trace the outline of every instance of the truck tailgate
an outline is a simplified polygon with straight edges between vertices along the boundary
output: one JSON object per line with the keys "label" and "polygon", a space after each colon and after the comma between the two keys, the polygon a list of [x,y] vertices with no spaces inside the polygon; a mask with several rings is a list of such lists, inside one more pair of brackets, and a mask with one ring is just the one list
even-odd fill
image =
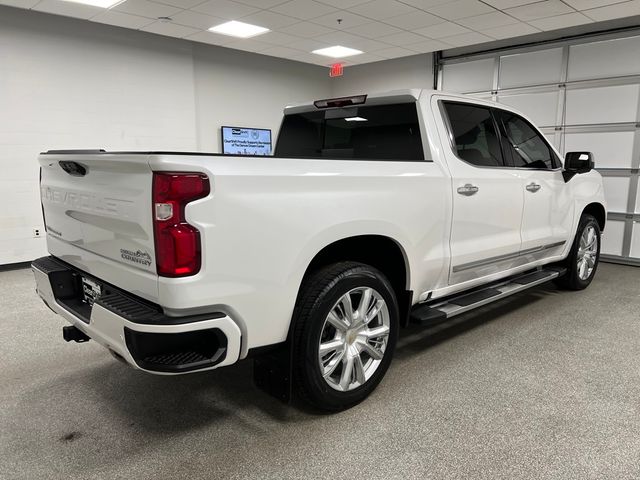
{"label": "truck tailgate", "polygon": [[44,154],[39,157],[41,169],[41,196],[47,235],[48,249],[51,254],[104,281],[117,285],[152,301],[157,299],[157,283],[152,214],[152,175],[146,154],[97,154],[88,152],[68,154]]}

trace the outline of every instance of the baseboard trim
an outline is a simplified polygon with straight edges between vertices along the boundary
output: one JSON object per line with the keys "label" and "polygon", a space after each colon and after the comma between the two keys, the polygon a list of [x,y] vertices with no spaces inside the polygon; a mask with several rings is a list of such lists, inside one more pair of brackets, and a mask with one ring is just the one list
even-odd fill
{"label": "baseboard trim", "polygon": [[20,262],[0,265],[0,272],[3,271],[17,270],[22,269],[29,268],[31,264],[31,261],[28,261],[24,262]]}

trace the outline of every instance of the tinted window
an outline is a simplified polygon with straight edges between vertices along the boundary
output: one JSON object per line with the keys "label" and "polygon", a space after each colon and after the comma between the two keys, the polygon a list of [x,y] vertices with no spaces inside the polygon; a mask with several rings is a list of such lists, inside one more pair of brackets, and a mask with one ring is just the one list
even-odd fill
{"label": "tinted window", "polygon": [[514,167],[520,167],[544,169],[551,169],[556,166],[555,155],[549,146],[539,133],[525,120],[519,116],[513,113],[505,111],[499,111],[498,114],[501,120],[508,143]]}
{"label": "tinted window", "polygon": [[460,158],[474,165],[481,166],[500,166],[504,165],[495,124],[490,109],[469,104],[452,103],[446,102],[444,104],[452,132],[456,155]]}
{"label": "tinted window", "polygon": [[322,110],[286,115],[281,128],[274,156],[285,157],[340,158],[400,160],[423,160],[424,156],[415,102],[405,104],[352,107],[337,109]]}

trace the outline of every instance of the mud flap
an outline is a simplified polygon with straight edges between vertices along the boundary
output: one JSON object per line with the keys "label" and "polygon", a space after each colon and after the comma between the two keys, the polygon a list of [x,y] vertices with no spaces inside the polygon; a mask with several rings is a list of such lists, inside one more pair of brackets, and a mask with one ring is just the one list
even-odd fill
{"label": "mud flap", "polygon": [[259,355],[254,358],[253,372],[254,382],[257,387],[272,396],[285,403],[290,403],[292,399],[292,349],[288,341],[279,348]]}

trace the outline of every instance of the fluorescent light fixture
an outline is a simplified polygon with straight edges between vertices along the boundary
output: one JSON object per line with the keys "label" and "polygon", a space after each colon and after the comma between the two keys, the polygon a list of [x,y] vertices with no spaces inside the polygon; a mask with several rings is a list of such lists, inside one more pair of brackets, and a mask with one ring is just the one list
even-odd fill
{"label": "fluorescent light fixture", "polygon": [[346,57],[360,54],[364,53],[362,51],[338,45],[339,46],[334,46],[320,49],[312,51],[312,53],[326,56],[334,58],[342,58]]}
{"label": "fluorescent light fixture", "polygon": [[354,117],[347,117],[343,119],[348,122],[365,122],[369,120],[367,119],[362,117],[356,116]]}
{"label": "fluorescent light fixture", "polygon": [[124,0],[63,0],[71,3],[75,3],[88,5],[96,7],[105,8],[110,8],[117,4],[121,3]]}
{"label": "fluorescent light fixture", "polygon": [[241,38],[249,38],[271,31],[267,28],[258,26],[237,21],[234,20],[209,28],[209,31],[225,35]]}

